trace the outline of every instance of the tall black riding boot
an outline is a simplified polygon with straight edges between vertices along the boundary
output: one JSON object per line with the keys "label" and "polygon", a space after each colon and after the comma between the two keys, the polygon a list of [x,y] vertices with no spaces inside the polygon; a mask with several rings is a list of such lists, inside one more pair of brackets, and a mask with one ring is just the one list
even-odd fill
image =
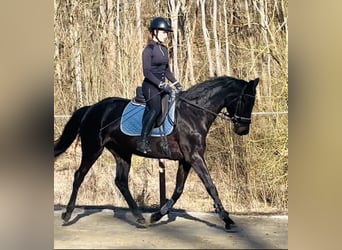
{"label": "tall black riding boot", "polygon": [[138,142],[137,146],[137,150],[145,154],[152,151],[149,145],[149,140],[150,134],[153,128],[157,114],[156,113],[154,110],[150,110],[143,119],[143,124],[141,135],[141,137]]}

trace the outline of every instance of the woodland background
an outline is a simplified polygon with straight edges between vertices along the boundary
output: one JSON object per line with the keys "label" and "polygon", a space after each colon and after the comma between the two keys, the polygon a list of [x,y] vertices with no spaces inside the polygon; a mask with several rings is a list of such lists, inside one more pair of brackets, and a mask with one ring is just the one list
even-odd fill
{"label": "woodland background", "polygon": [[[224,206],[230,211],[238,213],[261,212],[287,212],[288,204],[288,6],[288,0],[199,0],[195,1],[175,0],[146,1],[142,0],[101,0],[97,1],[81,0],[54,0],[54,9],[55,52],[54,59],[55,74],[54,83],[54,106],[55,114],[54,135],[57,140],[69,116],[78,107],[95,103],[108,96],[133,97],[137,86],[141,85],[143,79],[141,60],[141,53],[145,45],[150,21],[155,15],[170,18],[174,31],[168,40],[172,71],[186,89],[213,76],[228,75],[248,80],[260,77],[256,103],[249,135],[241,137],[234,134],[227,122],[217,119],[211,128],[207,141],[206,160]],[[127,206],[114,183],[115,163],[109,152],[104,152],[85,178],[78,195],[77,204]],[[152,207],[159,206],[159,192],[158,161],[134,156],[129,181],[130,188],[139,205]],[[73,175],[80,163],[80,145],[74,143],[72,147],[55,161],[54,198],[55,204],[67,204],[71,192]],[[213,211],[213,202],[196,174],[191,171],[182,196],[174,207],[196,211]],[[167,197],[171,196],[175,184],[176,162],[166,161],[166,179]]]}

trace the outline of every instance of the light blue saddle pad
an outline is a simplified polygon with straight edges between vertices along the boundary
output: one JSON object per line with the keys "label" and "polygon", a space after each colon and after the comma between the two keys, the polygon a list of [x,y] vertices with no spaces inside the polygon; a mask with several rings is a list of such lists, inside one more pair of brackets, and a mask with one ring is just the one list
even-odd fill
{"label": "light blue saddle pad", "polygon": [[[121,119],[120,124],[120,128],[123,133],[130,136],[141,136],[142,124],[142,120],[145,108],[145,105],[137,103],[130,101],[124,110]],[[173,101],[170,108],[169,112],[166,117],[163,124],[160,127],[154,128],[153,127],[151,136],[158,137],[165,135],[169,135],[173,131],[174,123],[174,116],[175,102]]]}

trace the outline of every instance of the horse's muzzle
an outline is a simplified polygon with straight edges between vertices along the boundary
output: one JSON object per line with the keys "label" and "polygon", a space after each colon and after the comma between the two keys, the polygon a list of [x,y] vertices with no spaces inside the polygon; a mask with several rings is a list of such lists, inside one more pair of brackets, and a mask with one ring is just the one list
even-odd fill
{"label": "horse's muzzle", "polygon": [[241,136],[243,135],[247,135],[249,132],[249,124],[234,123],[233,130],[235,133]]}

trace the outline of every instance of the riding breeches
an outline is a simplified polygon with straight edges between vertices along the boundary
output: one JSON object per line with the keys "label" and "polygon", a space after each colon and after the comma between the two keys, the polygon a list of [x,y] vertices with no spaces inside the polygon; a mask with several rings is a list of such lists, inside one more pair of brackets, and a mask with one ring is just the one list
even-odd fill
{"label": "riding breeches", "polygon": [[154,110],[158,117],[161,112],[161,94],[163,93],[160,93],[161,91],[158,87],[151,83],[146,81],[144,81],[142,85],[142,88],[143,94],[145,98],[147,106],[149,110]]}

